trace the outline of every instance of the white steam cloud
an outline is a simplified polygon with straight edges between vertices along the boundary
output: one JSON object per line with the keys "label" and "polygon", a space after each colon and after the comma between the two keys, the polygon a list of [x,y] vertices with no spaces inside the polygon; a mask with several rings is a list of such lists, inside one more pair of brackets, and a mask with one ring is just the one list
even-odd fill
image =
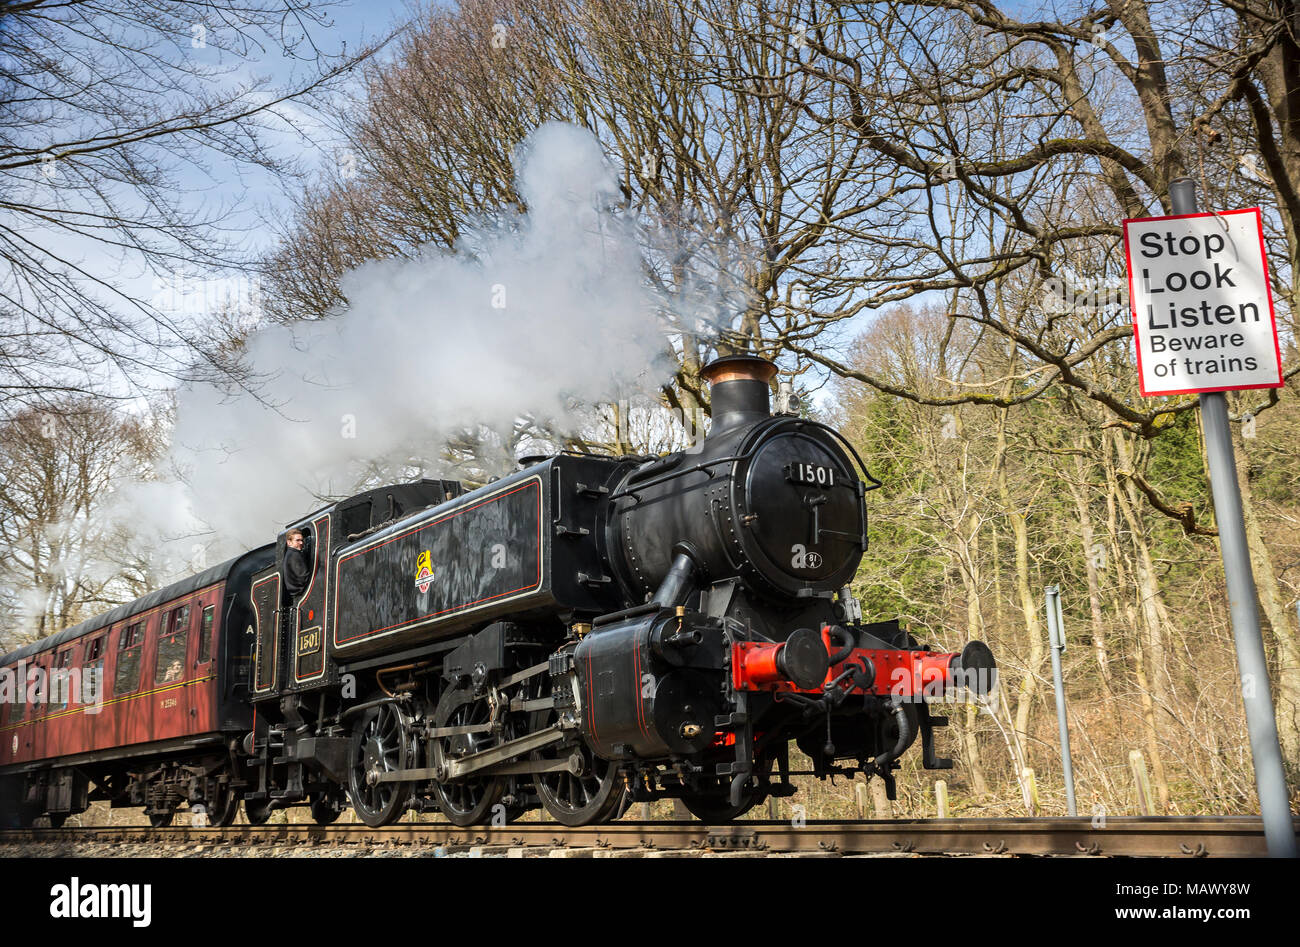
{"label": "white steam cloud", "polygon": [[[532,135],[522,157],[519,189],[529,213],[484,223],[452,254],[431,251],[422,260],[369,263],[348,275],[342,286],[350,308],[329,320],[262,329],[248,343],[250,367],[266,378],[256,397],[229,395],[208,385],[180,391],[171,460],[185,475],[187,490],[163,483],[122,491],[137,527],[152,525],[162,534],[178,538],[203,523],[213,538],[209,561],[270,541],[285,523],[323,504],[320,497],[347,493],[365,470],[422,466],[430,476],[438,445],[467,427],[506,432],[523,413],[570,432],[583,425],[581,406],[651,392],[670,376],[660,310],[666,304],[647,287],[633,225],[610,209],[620,200],[614,176],[593,136],[571,125],[547,124]],[[182,547],[190,568],[197,566],[187,539]]]}

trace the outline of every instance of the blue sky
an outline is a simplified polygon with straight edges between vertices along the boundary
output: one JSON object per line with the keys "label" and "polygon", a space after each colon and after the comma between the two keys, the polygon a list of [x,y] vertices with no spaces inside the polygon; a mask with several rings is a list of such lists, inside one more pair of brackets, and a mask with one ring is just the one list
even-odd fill
{"label": "blue sky", "polygon": [[[328,9],[329,26],[312,31],[317,44],[324,52],[335,53],[345,46],[349,52],[383,35],[408,18],[413,7],[411,0],[348,0]],[[206,181],[196,174],[190,181],[197,188],[238,189],[246,195],[246,209],[268,220],[278,219],[287,202],[282,183],[263,172],[250,172],[227,162],[214,163],[212,178]],[[286,127],[277,143],[283,154],[297,158],[309,167],[318,167],[324,162],[334,160],[334,146],[317,121],[307,110],[291,103],[279,111],[308,129],[310,138],[304,138]],[[268,49],[241,62],[233,78],[243,75],[269,76],[277,85],[289,86],[303,79],[305,72],[303,62],[274,49]],[[250,238],[268,246],[270,233],[249,218]],[[220,60],[218,49],[195,50],[197,55],[209,54],[213,64],[234,65]]]}

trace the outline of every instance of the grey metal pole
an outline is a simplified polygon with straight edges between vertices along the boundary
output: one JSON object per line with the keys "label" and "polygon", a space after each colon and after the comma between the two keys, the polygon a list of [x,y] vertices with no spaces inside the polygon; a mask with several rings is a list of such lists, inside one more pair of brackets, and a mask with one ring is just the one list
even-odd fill
{"label": "grey metal pole", "polygon": [[1067,796],[1068,815],[1072,817],[1078,816],[1073,775],[1061,657],[1065,649],[1063,622],[1058,585],[1045,587],[1046,601],[1046,615],[1049,634],[1063,769],[1063,775]]}
{"label": "grey metal pole", "polygon": [[[1245,529],[1225,395],[1221,391],[1200,394],[1203,434],[1210,470],[1211,486],[1225,575],[1244,704],[1258,794],[1268,850],[1271,857],[1297,857],[1297,850],[1258,614],[1256,592]],[[1198,213],[1195,185],[1191,178],[1178,178],[1169,185],[1174,214]]]}

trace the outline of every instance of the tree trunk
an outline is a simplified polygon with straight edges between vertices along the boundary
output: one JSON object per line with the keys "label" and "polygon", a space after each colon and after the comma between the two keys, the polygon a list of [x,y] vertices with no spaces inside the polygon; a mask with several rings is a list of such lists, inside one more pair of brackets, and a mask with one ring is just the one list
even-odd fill
{"label": "tree trunk", "polygon": [[1272,561],[1264,538],[1251,488],[1246,447],[1240,436],[1240,428],[1234,428],[1236,464],[1246,532],[1259,603],[1268,620],[1276,661],[1275,712],[1280,743],[1286,763],[1293,770],[1300,769],[1300,642],[1292,631],[1291,614],[1280,591]]}
{"label": "tree trunk", "polygon": [[997,485],[1003,511],[1011,526],[1014,539],[1016,563],[1015,578],[1016,589],[1023,615],[1027,638],[1028,659],[1018,688],[1014,727],[1022,743],[1027,746],[1029,717],[1037,690],[1037,673],[1045,654],[1037,607],[1031,591],[1026,518],[1010,495],[1006,474],[1006,443],[1005,434],[1006,410],[1000,412],[997,432]]}
{"label": "tree trunk", "polygon": [[1003,608],[1003,592],[1002,588],[999,531],[996,522],[992,522],[990,526],[994,600],[994,627],[1001,632],[1005,627]]}
{"label": "tree trunk", "polygon": [[[1152,700],[1144,664],[1142,649],[1140,643],[1135,649],[1135,669],[1136,681],[1140,696],[1147,748],[1152,764],[1151,776],[1156,786],[1161,815],[1168,813],[1170,808],[1170,795],[1159,743],[1154,701]],[[1126,608],[1132,622],[1137,620],[1131,608]]]}
{"label": "tree trunk", "polygon": [[[1147,540],[1145,526],[1139,515],[1143,501],[1131,479],[1125,478],[1122,488],[1115,493],[1118,508],[1131,532],[1135,577],[1145,632],[1144,644],[1149,663],[1148,673],[1155,701],[1167,710],[1172,706],[1173,688],[1167,662],[1168,617]],[[1111,431],[1120,473],[1132,472],[1133,468],[1133,455],[1122,434]]]}
{"label": "tree trunk", "polygon": [[[961,570],[966,595],[968,640],[983,640],[984,634],[981,601],[979,590],[979,568],[978,547],[979,515],[973,512],[969,519],[970,532],[965,542],[965,561]],[[975,732],[978,709],[973,703],[966,703],[965,717],[961,732],[967,767],[971,777],[973,791],[979,799],[988,795],[988,787],[983,768]]]}
{"label": "tree trunk", "polygon": [[[1113,704],[1108,649],[1102,614],[1099,575],[1099,561],[1103,561],[1104,549],[1096,540],[1085,486],[1086,474],[1082,457],[1075,455],[1077,482],[1067,479],[1076,507],[1085,566],[1089,605],[1091,634],[1094,653],[1099,668],[1104,696],[1108,706]],[[1080,447],[1086,446],[1086,440],[1081,442]]]}
{"label": "tree trunk", "polygon": [[[1134,634],[1133,650],[1135,683],[1139,696],[1143,733],[1152,768],[1151,775],[1155,782],[1162,812],[1169,806],[1169,792],[1160,745],[1154,702],[1152,698],[1143,655],[1144,646],[1142,636],[1138,631],[1139,621],[1133,604],[1120,593],[1118,601]],[[1103,455],[1106,464],[1108,529],[1112,558],[1116,573],[1116,586],[1120,591],[1131,586],[1123,547],[1120,542],[1118,509],[1122,494],[1110,449],[1103,445]]]}

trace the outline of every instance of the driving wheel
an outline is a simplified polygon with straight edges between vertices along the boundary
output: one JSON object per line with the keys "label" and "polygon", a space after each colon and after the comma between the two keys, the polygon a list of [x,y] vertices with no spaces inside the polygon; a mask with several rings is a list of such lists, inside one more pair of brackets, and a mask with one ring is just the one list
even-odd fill
{"label": "driving wheel", "polygon": [[584,743],[573,746],[543,750],[534,755],[535,760],[561,761],[570,760],[576,764],[577,773],[570,769],[535,774],[534,783],[539,798],[547,812],[557,821],[568,826],[579,826],[608,821],[621,813],[626,789],[618,765],[596,756]]}
{"label": "driving wheel", "polygon": [[[382,704],[365,712],[354,729],[351,741],[349,780],[349,794],[354,810],[366,825],[377,827],[394,823],[407,808],[411,795],[411,787],[407,783],[378,781],[381,774],[411,768],[415,757],[414,742],[406,732],[399,710],[392,704]],[[313,804],[313,817],[317,817],[316,808]]]}
{"label": "driving wheel", "polygon": [[[486,728],[492,719],[487,699],[476,698],[468,688],[457,687],[444,692],[438,703],[435,713],[436,727],[466,728],[469,732],[435,738],[435,760],[439,754],[443,763],[447,764],[490,748],[498,743],[498,736]],[[496,806],[500,805],[507,785],[507,779],[471,774],[464,777],[434,781],[433,791],[439,807],[448,820],[459,826],[470,826],[491,821]],[[502,809],[508,821],[510,815],[509,809]]]}
{"label": "driving wheel", "polygon": [[213,798],[207,801],[207,816],[209,826],[220,828],[228,827],[234,823],[239,808],[240,794],[228,786],[223,786],[216,793]]}

